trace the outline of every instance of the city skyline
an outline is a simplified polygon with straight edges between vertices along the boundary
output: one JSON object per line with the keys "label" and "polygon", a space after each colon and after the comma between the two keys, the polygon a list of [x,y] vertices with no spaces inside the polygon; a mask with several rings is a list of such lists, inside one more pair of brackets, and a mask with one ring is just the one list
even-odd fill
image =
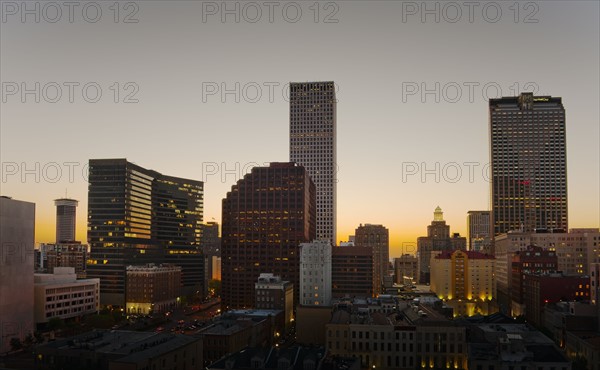
{"label": "city skyline", "polygon": [[[230,187],[255,165],[288,160],[289,118],[286,84],[291,81],[335,81],[337,86],[338,173],[337,240],[345,240],[360,223],[384,224],[390,231],[390,258],[416,248],[416,237],[424,235],[435,207],[440,205],[452,230],[466,236],[466,217],[469,210],[489,210],[489,184],[480,171],[489,161],[487,102],[482,90],[487,85],[489,97],[515,96],[526,90],[562,98],[569,119],[566,127],[569,188],[569,227],[599,227],[598,117],[598,3],[579,2],[577,7],[565,2],[539,3],[538,23],[515,22],[508,7],[499,23],[480,20],[453,23],[409,17],[404,23],[401,5],[385,4],[369,8],[366,2],[339,3],[338,23],[314,23],[307,7],[300,22],[223,23],[209,18],[204,23],[198,6],[184,3],[165,14],[163,2],[140,3],[139,24],[117,24],[105,21],[93,25],[82,22],[39,23],[2,22],[2,81],[43,85],[53,81],[98,82],[105,96],[98,104],[87,103],[78,94],[74,103],[68,102],[65,88],[61,103],[21,101],[20,96],[6,95],[1,116],[2,195],[36,203],[36,242],[54,242],[55,227],[54,201],[68,191],[69,197],[79,200],[76,240],[86,241],[87,182],[80,172],[90,158],[126,158],[142,166],[186,178],[206,180],[204,221],[221,220],[221,201]],[[233,95],[222,95],[223,87],[230,89],[238,83],[243,87],[253,83],[263,88],[260,101],[253,103],[250,94],[241,93],[237,103]],[[129,80],[138,84],[137,104],[112,104],[114,82],[119,80],[120,100],[134,89],[124,87]],[[110,47],[86,42],[99,32],[114,45]],[[204,48],[191,47],[200,35],[214,34],[214,40],[202,40]],[[163,54],[137,54],[135,50],[153,51],[155,43],[165,48]],[[169,30],[153,27],[159,22],[178,18]],[[59,164],[63,176],[56,182],[51,163]],[[69,181],[67,163],[75,164],[73,182]],[[272,54],[286,44],[289,48],[275,60]],[[40,176],[25,175],[21,162]],[[295,35],[298,26],[310,25],[300,37]],[[440,85],[437,96],[423,92]],[[456,85],[461,89],[462,97],[454,102]],[[275,88],[272,101],[268,99],[269,83]],[[456,181],[454,169],[460,168],[463,176]],[[218,94],[202,94],[216,85]],[[375,25],[367,29],[354,27],[365,23]],[[474,87],[473,99],[469,98],[469,85]],[[253,68],[241,68],[247,59]],[[451,54],[450,63],[439,63]],[[108,57],[119,52],[118,61]],[[327,54],[333,44],[338,51]],[[81,46],[74,55],[72,45]],[[70,145],[53,145],[64,140]],[[473,182],[467,175],[473,168]],[[264,43],[248,42],[260,38]],[[90,128],[98,129],[91,137]]]}

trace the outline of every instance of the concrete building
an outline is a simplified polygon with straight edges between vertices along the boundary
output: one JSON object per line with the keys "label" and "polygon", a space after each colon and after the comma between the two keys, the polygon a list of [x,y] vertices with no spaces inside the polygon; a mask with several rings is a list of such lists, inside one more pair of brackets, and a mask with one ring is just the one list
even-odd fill
{"label": "concrete building", "polygon": [[74,268],[70,267],[55,267],[52,274],[35,274],[34,279],[34,284],[35,324],[47,323],[52,318],[68,319],[98,312],[99,306],[100,283],[99,279],[78,279]]}
{"label": "concrete building", "polygon": [[261,273],[255,286],[256,300],[255,307],[260,310],[280,310],[284,312],[285,330],[289,330],[294,319],[294,287],[292,283],[288,281],[283,281],[280,276],[275,276],[270,273]]}
{"label": "concrete building", "polygon": [[408,254],[405,254],[398,258],[394,258],[394,280],[396,284],[404,284],[411,285],[418,280],[418,260],[416,256]]}
{"label": "concrete building", "polygon": [[431,224],[427,228],[427,236],[417,238],[417,256],[419,264],[419,277],[418,281],[423,284],[430,282],[430,265],[431,257],[434,252],[449,250],[466,250],[466,238],[462,237],[458,234],[450,235],[450,227],[443,218],[443,213],[439,205],[434,212],[434,218]]}
{"label": "concrete building", "polygon": [[590,299],[593,304],[598,304],[598,297],[600,293],[600,263],[595,263],[590,266]]}
{"label": "concrete building", "polygon": [[371,248],[351,246],[347,247],[334,247],[332,250],[332,297],[334,298],[362,296],[363,297],[370,297],[374,296],[373,289],[373,275],[374,271],[373,252]]}
{"label": "concrete building", "polygon": [[440,252],[431,259],[431,282],[430,289],[448,305],[454,309],[455,316],[472,316],[476,314],[487,315],[495,312],[495,306],[493,300],[495,296],[495,281],[494,277],[495,261],[493,256],[474,251],[465,251],[458,250]]}
{"label": "concrete building", "polygon": [[490,211],[468,211],[467,222],[467,232],[468,250],[477,251],[485,253],[492,253],[491,248],[493,240],[491,224]]}
{"label": "concrete building", "polygon": [[489,100],[491,188],[492,223],[494,227],[494,236],[513,230],[521,229],[530,232],[541,228],[566,230],[568,226],[566,130],[565,108],[560,97],[536,96],[531,93],[523,93],[515,97],[505,97]]}
{"label": "concrete building", "polygon": [[170,310],[178,306],[181,293],[181,285],[182,271],[181,267],[169,264],[156,265],[152,264],[142,266],[128,266],[126,270],[126,312],[129,314],[139,314],[146,315],[154,313],[162,313]]}
{"label": "concrete building", "polygon": [[314,240],[316,236],[316,188],[305,168],[294,163],[272,163],[267,167],[255,167],[232,187],[223,201],[222,222],[222,310],[251,308],[255,305],[255,296],[254,285],[261,273],[270,272],[293,284],[295,288],[294,302],[299,302],[300,265],[300,244]]}
{"label": "concrete building", "polygon": [[559,347],[564,349],[566,344],[566,331],[588,330],[597,326],[597,322],[598,310],[596,306],[587,301],[570,302],[560,301],[560,302],[544,304],[543,309],[541,313],[542,321],[541,325],[550,332],[551,336]]}
{"label": "concrete building", "polygon": [[11,351],[10,340],[15,337],[23,340],[26,336],[34,331],[34,246],[35,224],[35,203],[14,200],[3,195],[0,199],[0,353]]}
{"label": "concrete building", "polygon": [[384,279],[388,276],[389,254],[389,230],[382,225],[367,224],[363,225],[362,224],[355,230],[355,245],[358,247],[367,247],[373,249],[373,292],[375,296],[384,292]]}
{"label": "concrete building", "polygon": [[469,330],[468,359],[468,368],[477,370],[500,369],[571,370],[571,363],[549,338],[529,325],[509,323],[486,323],[477,325],[470,325]]}
{"label": "concrete building", "polygon": [[332,307],[330,306],[303,306],[301,305],[296,307],[296,342],[301,344],[310,345],[325,345],[325,325],[330,322]]}
{"label": "concrete building", "polygon": [[151,332],[128,331],[114,330],[95,330],[73,337],[63,338],[35,347],[35,369],[44,370],[58,369],[117,370],[182,369],[197,369],[202,367],[202,342],[197,338],[190,336]]}
{"label": "concrete building", "polygon": [[337,243],[336,232],[336,222],[337,156],[336,136],[337,118],[337,101],[334,81],[319,82],[291,83],[289,88],[290,100],[290,162],[297,163],[305,168],[316,187],[316,239],[328,240],[333,244]]}
{"label": "concrete building", "polygon": [[78,205],[78,201],[73,199],[65,198],[55,199],[56,213],[56,243],[66,243],[76,241],[76,208]]}
{"label": "concrete building", "polygon": [[330,306],[332,297],[332,247],[330,242],[325,240],[317,240],[310,243],[302,243],[300,246],[300,300],[299,304],[305,306]]}

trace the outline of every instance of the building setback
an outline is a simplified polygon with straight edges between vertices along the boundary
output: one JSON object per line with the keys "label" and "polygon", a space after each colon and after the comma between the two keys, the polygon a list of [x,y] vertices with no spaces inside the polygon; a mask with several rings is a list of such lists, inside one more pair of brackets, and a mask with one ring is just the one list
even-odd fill
{"label": "building setback", "polygon": [[489,104],[490,136],[492,221],[495,235],[514,230],[532,231],[539,228],[568,229],[567,188],[567,169],[565,111],[561,97],[535,96],[531,93],[523,93],[516,97],[505,97],[498,99],[490,99]]}
{"label": "building setback", "polygon": [[204,278],[204,259],[200,249],[201,227],[203,212],[203,182],[167,176],[154,171],[143,168],[124,159],[100,159],[90,160],[89,169],[88,212],[88,240],[91,249],[87,269],[87,277],[100,278],[101,284],[101,304],[125,306],[125,283],[126,267],[130,265],[142,265],[150,263],[171,263],[182,267],[182,295],[202,295]]}
{"label": "building setback", "polygon": [[334,81],[322,82],[290,83],[290,161],[295,162],[305,167],[316,186],[316,216],[317,238],[328,240],[333,244],[337,243],[336,236],[336,190],[337,186],[336,131],[337,104],[335,86]]}
{"label": "building setback", "polygon": [[[300,244],[314,239],[316,235],[316,191],[315,186],[304,167],[293,163],[272,163],[267,167],[255,167],[233,186],[222,203],[222,306],[224,310],[249,308],[254,306],[255,300],[254,284],[261,273],[267,271],[293,283],[294,287],[299,287],[299,262]],[[299,302],[299,289],[294,289],[294,303]]]}

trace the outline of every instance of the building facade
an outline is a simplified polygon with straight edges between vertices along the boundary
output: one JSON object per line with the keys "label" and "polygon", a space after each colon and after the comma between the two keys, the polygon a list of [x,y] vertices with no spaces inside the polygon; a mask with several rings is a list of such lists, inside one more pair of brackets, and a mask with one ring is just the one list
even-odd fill
{"label": "building facade", "polygon": [[489,100],[491,187],[492,220],[495,235],[518,229],[529,232],[535,229],[568,229],[566,127],[565,110],[560,97],[542,96],[535,96],[531,93],[522,93],[517,97],[506,97]]}
{"label": "building facade", "polygon": [[434,212],[434,218],[431,224],[427,228],[427,236],[417,238],[417,253],[419,272],[419,282],[424,284],[430,282],[430,263],[432,255],[436,252],[448,250],[466,250],[466,238],[462,237],[458,234],[450,235],[450,227],[443,218],[443,213],[439,205]]}
{"label": "building facade", "polygon": [[125,288],[126,266],[133,265],[171,263],[182,267],[182,284],[183,294],[190,296],[198,295],[204,291],[204,259],[200,247],[201,233],[200,226],[203,214],[203,182],[166,176],[152,170],[148,170],[123,159],[90,160],[89,167],[88,213],[88,240],[91,248],[87,269],[87,277],[99,278],[101,282],[101,304],[125,306]]}
{"label": "building facade", "polygon": [[86,266],[89,248],[88,245],[77,242],[72,242],[70,243],[46,244],[41,244],[39,249],[41,255],[40,259],[41,263],[39,267],[39,272],[52,273],[55,267],[73,267],[78,277],[82,278],[86,276]]}
{"label": "building facade", "polygon": [[168,264],[159,265],[149,264],[144,266],[128,266],[126,270],[126,313],[133,314],[147,315],[155,313],[163,313],[173,309],[178,306],[181,292],[182,267]]}
{"label": "building facade", "polygon": [[305,167],[316,186],[316,213],[317,217],[316,226],[316,238],[328,240],[333,244],[337,243],[336,234],[336,224],[337,154],[336,140],[337,102],[335,85],[333,81],[322,82],[290,83],[290,161],[297,163]]}
{"label": "building facade", "polygon": [[374,270],[373,249],[364,247],[349,246],[347,247],[332,247],[332,297],[335,298],[360,296],[361,297],[370,297],[374,296],[373,287],[373,276]]}
{"label": "building facade", "polygon": [[289,330],[294,319],[294,287],[292,283],[288,281],[284,281],[278,276],[268,273],[261,273],[255,286],[256,299],[255,307],[260,310],[280,310],[284,312],[284,322],[286,331]]}
{"label": "building facade", "polygon": [[16,200],[2,196],[0,200],[0,354],[11,350],[10,342],[11,338],[18,338],[22,341],[26,336],[34,331],[34,246],[35,224],[35,204]]}
{"label": "building facade", "polygon": [[381,225],[365,224],[363,227],[362,223],[355,231],[355,245],[359,247],[367,247],[373,249],[373,291],[375,295],[382,293],[384,290],[384,279],[388,276],[389,256],[389,230]]}
{"label": "building facade", "polygon": [[332,294],[332,247],[330,242],[326,240],[316,240],[310,243],[302,243],[300,247],[300,305],[309,306],[327,306],[331,304]]}
{"label": "building facade", "polygon": [[416,256],[408,254],[405,254],[398,258],[394,258],[394,268],[395,284],[412,284],[417,281],[418,277],[418,261]]}
{"label": "building facade", "polygon": [[[300,244],[314,240],[316,235],[316,191],[315,186],[304,167],[291,163],[272,163],[267,167],[255,167],[233,186],[222,203],[222,306],[224,310],[239,308],[240,309],[253,307],[255,300],[254,284],[261,273],[268,271],[294,284],[298,288],[300,279]],[[294,303],[299,301],[298,289],[295,289]]]}
{"label": "building facade", "polygon": [[490,211],[468,211],[467,222],[467,232],[468,250],[477,251],[487,253],[491,253],[491,246],[493,239],[491,235]]}
{"label": "building facade", "polygon": [[474,251],[444,251],[433,257],[431,261],[431,279],[430,290],[454,309],[455,316],[472,316],[476,314],[488,315],[494,312],[495,284],[494,274],[495,266],[495,260],[493,256]]}
{"label": "building facade", "polygon": [[68,319],[98,312],[99,308],[100,283],[99,279],[77,279],[76,269],[72,267],[57,267],[53,269],[53,273],[43,274],[35,274],[34,279],[34,284],[35,324],[47,323],[52,318]]}
{"label": "building facade", "polygon": [[73,199],[65,198],[55,199],[56,213],[56,243],[71,242],[76,241],[76,208],[78,205],[78,201]]}

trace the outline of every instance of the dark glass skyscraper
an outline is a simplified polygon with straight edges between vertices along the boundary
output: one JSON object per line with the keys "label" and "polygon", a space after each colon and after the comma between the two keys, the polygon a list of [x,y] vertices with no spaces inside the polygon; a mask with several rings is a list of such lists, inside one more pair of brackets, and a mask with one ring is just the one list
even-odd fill
{"label": "dark glass skyscraper", "polygon": [[246,308],[253,307],[255,302],[254,285],[261,273],[272,273],[294,284],[294,300],[298,303],[299,291],[299,258],[300,244],[313,240],[316,235],[316,189],[305,168],[293,163],[271,163],[269,167],[256,167],[235,184],[222,202],[222,305],[224,309]]}
{"label": "dark glass skyscraper", "polygon": [[336,193],[337,183],[336,174],[337,170],[336,155],[336,111],[337,103],[334,81],[324,82],[290,83],[290,161],[295,162],[305,167],[315,184],[317,191],[316,203],[317,207],[317,238],[328,240],[335,245],[337,243],[336,236]]}
{"label": "dark glass skyscraper", "polygon": [[138,166],[124,159],[90,160],[89,168],[88,215],[88,240],[91,248],[87,271],[88,277],[101,279],[101,304],[123,305],[125,301],[125,270],[128,265],[169,262],[182,267],[182,291],[187,295],[203,291],[203,258],[200,248],[200,226],[203,215],[203,182],[167,176]]}
{"label": "dark glass skyscraper", "polygon": [[498,99],[490,99],[489,105],[491,148],[491,196],[492,220],[495,235],[512,230],[532,231],[536,229],[568,229],[567,202],[567,173],[565,111],[561,98],[548,96],[535,96],[531,93],[523,93],[517,97],[505,97]]}

